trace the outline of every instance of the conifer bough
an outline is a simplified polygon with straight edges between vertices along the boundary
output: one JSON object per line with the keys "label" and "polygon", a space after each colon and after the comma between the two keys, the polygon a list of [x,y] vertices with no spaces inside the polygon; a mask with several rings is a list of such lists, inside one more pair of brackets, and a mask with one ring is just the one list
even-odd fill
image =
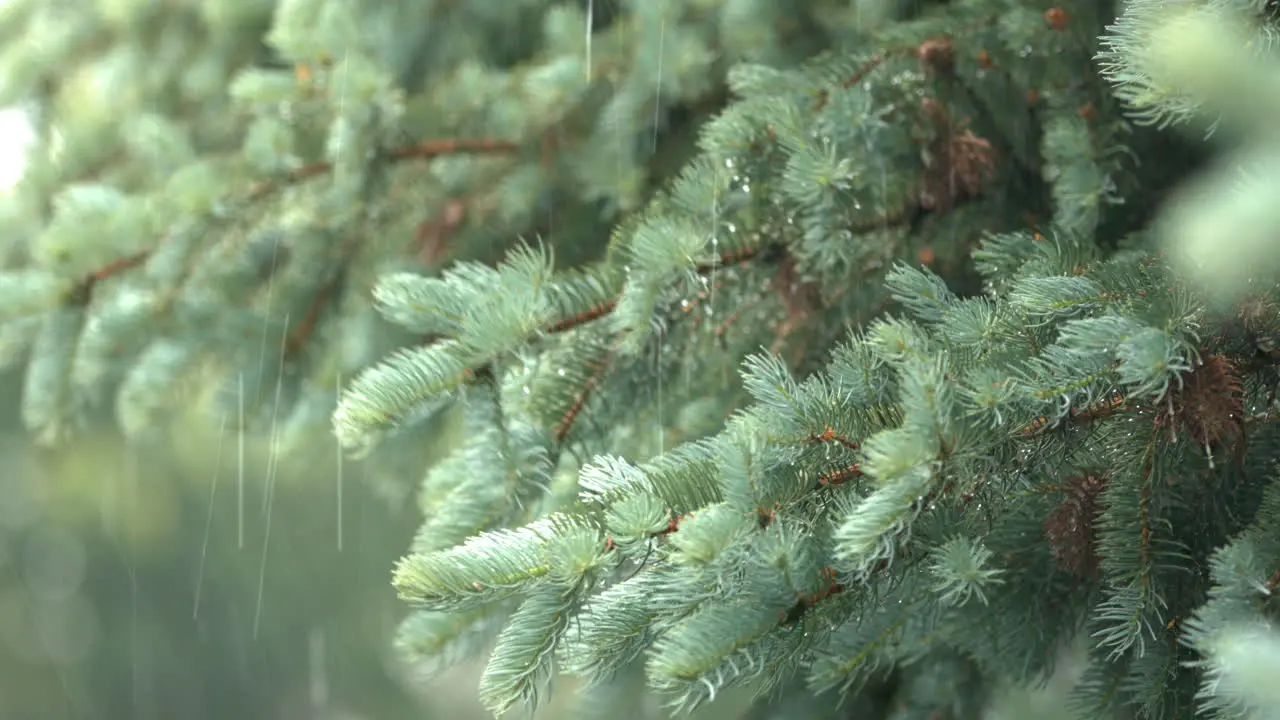
{"label": "conifer bough", "polygon": [[[1120,202],[1115,161],[1120,126],[1095,114],[1108,97],[1053,84],[1054,98],[1038,90],[1043,131],[1038,157],[1004,157],[1041,166],[1052,194],[1050,235],[1021,231],[989,235],[973,253],[985,292],[961,298],[933,271],[896,263],[883,282],[903,313],[884,314],[837,346],[826,368],[800,378],[775,354],[753,355],[743,366],[742,381],[753,402],[733,413],[723,430],[637,464],[616,453],[598,455],[578,471],[578,498],[565,497],[516,529],[489,528],[452,547],[421,546],[398,565],[394,584],[419,610],[404,627],[404,647],[447,645],[445,617],[486,618],[511,609],[481,684],[482,699],[497,713],[535,696],[555,665],[586,680],[587,693],[607,693],[637,671],[680,709],[694,708],[734,686],[750,686],[765,706],[801,692],[872,697],[888,688],[898,704],[939,717],[977,717],[982,688],[1003,680],[1030,682],[1051,670],[1059,642],[1084,632],[1091,662],[1074,696],[1082,717],[1098,717],[1125,705],[1144,718],[1266,713],[1267,688],[1239,654],[1248,641],[1266,658],[1277,640],[1242,627],[1270,628],[1276,609],[1267,605],[1280,577],[1280,540],[1273,532],[1280,501],[1270,464],[1275,372],[1266,340],[1277,324],[1274,291],[1257,285],[1247,305],[1224,312],[1139,231],[1120,251],[1103,251],[1098,237],[1108,202]],[[717,136],[749,111],[768,74],[757,68],[736,75],[742,97],[704,132],[703,153],[656,206],[621,235],[626,266],[617,301],[601,297],[517,324],[536,343],[538,328],[581,316],[575,335],[604,335],[608,356],[642,349],[635,337],[656,337],[659,345],[691,342],[669,327],[672,300],[697,292],[698,262],[717,250],[718,233],[698,233],[686,219],[717,209],[736,183],[719,173]],[[752,181],[777,193],[788,223],[839,214],[837,197],[858,194],[861,166],[820,132],[796,136],[794,123],[838,100],[847,108],[876,95],[878,69],[894,55],[887,49],[864,60],[809,107],[776,103],[753,149],[781,175],[775,183]],[[1135,57],[1189,29],[1152,17],[1173,4],[1133,2],[1107,36],[1111,76],[1142,110],[1160,114],[1212,83],[1154,55],[1146,75],[1132,75]],[[953,132],[943,98],[925,97],[918,116],[950,131],[925,154],[927,167],[946,167],[946,191],[925,174],[906,202],[882,218],[949,210],[984,188],[993,143],[968,131]],[[957,80],[957,38],[930,34],[919,24],[919,78],[957,103],[976,92]],[[806,242],[831,236],[807,229],[783,238],[783,252],[811,271],[823,264],[802,252]],[[467,379],[457,368],[490,367],[492,354],[450,351],[449,378]],[[1061,8],[1044,12],[1045,38],[1075,27]],[[474,401],[502,407],[502,383],[490,373],[491,388]],[[791,75],[793,87],[830,70],[820,63]],[[470,349],[463,312],[449,341]],[[565,446],[563,432],[541,441],[552,458]],[[1228,557],[1241,552],[1251,559],[1228,578]],[[507,309],[547,308],[551,301],[520,300]],[[1009,34],[1020,18],[1016,7],[1001,21]],[[876,122],[866,112],[852,114],[851,126]],[[339,436],[354,427],[339,409]],[[823,158],[828,169],[800,175]],[[1185,9],[1226,15],[1227,7]],[[834,699],[823,715],[840,716]]]}
{"label": "conifer bough", "polygon": [[[189,375],[235,389],[213,409],[240,417],[286,367],[302,370],[262,408],[327,417],[344,448],[390,464],[404,444],[455,420],[460,438],[421,480],[424,524],[392,580],[412,609],[397,644],[412,662],[443,667],[491,647],[479,697],[497,716],[521,702],[537,707],[558,672],[581,679],[569,717],[598,717],[605,707],[641,707],[652,690],[674,710],[690,710],[739,689],[753,693],[752,717],[977,717],[1001,683],[1033,683],[1051,673],[1063,642],[1085,643],[1089,662],[1072,698],[1079,716],[1262,718],[1274,709],[1280,564],[1280,492],[1275,469],[1280,307],[1268,230],[1277,226],[1274,34],[1280,27],[1274,3],[1257,0],[1137,0],[1061,5],[1045,0],[886,3],[875,26],[868,3],[668,0],[609,9],[548,1],[470,21],[495,33],[541,12],[543,45],[477,64],[483,31],[429,58],[391,52],[409,42],[398,6],[292,0],[277,5],[267,39],[294,72],[245,65],[231,91],[250,116],[242,150],[208,161],[221,138],[201,138],[200,158],[160,185],[154,163],[52,198],[47,187],[78,177],[40,164],[13,206],[35,232],[0,277],[8,337],[31,340],[23,400],[27,425],[53,439],[77,416],[83,394],[117,386],[117,411],[126,430],[151,428],[162,391]],[[1172,136],[1190,123],[1229,128],[1242,146],[1169,198],[1162,189],[1187,174],[1192,143]],[[405,121],[440,137],[473,124],[501,137],[398,143]],[[135,129],[182,144],[174,120],[156,116]],[[105,228],[104,257],[76,240],[88,222]],[[349,28],[375,29],[396,43],[353,43]],[[802,62],[787,52],[805,37],[827,48]],[[249,168],[272,177],[224,197]],[[411,212],[416,193],[435,199],[430,219]],[[496,233],[534,238],[488,253]],[[415,235],[420,264],[404,260],[402,235]],[[555,204],[558,230],[539,222],[542,205]],[[405,332],[374,344],[382,320]],[[696,143],[676,119],[696,116]],[[435,85],[407,79],[426,66]]]}

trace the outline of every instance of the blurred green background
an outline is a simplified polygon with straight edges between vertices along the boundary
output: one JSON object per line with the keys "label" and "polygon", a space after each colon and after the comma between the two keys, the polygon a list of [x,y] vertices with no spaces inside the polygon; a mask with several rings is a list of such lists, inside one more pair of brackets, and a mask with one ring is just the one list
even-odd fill
{"label": "blurred green background", "polygon": [[57,451],[38,450],[23,435],[17,419],[17,377],[0,378],[0,383],[0,473],[0,718],[218,719],[233,718],[483,718],[474,699],[475,673],[465,669],[466,681],[404,682],[390,654],[390,637],[404,610],[389,584],[390,567],[409,544],[420,519],[408,495],[413,479],[400,486],[364,477],[357,463],[344,463],[340,484],[336,449],[306,467],[271,466],[260,438],[247,438],[242,483],[238,435],[193,437],[169,447],[131,448],[107,432],[90,432]]}

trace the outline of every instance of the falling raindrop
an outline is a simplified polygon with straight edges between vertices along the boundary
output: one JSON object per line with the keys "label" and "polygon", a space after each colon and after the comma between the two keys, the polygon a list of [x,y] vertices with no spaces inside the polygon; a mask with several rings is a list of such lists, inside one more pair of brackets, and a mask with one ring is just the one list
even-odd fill
{"label": "falling raindrop", "polygon": [[594,8],[594,0],[588,0],[585,27],[585,51],[586,61],[585,65],[586,81],[589,83],[591,79],[592,59],[592,32]]}
{"label": "falling raindrop", "polygon": [[665,38],[665,29],[666,17],[664,13],[660,20],[657,71],[657,80],[655,92],[653,127],[652,142],[654,150],[656,151],[658,140],[658,130],[660,118],[662,81]]}

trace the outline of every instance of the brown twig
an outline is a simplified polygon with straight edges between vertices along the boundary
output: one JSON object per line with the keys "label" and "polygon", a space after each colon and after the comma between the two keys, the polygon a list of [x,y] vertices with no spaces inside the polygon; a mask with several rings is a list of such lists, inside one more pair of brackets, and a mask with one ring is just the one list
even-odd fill
{"label": "brown twig", "polygon": [[453,198],[446,202],[440,213],[429,218],[420,223],[415,233],[414,240],[411,246],[414,253],[423,264],[429,266],[439,265],[448,245],[448,240],[455,229],[466,219],[467,205],[462,199]]}
{"label": "brown twig", "polygon": [[591,372],[575,397],[573,402],[557,423],[553,430],[553,438],[556,443],[563,442],[574,426],[576,421],[591,395],[600,384],[613,359],[614,352],[612,349],[597,361],[586,363]]}
{"label": "brown twig", "polygon": [[284,354],[286,358],[293,357],[309,339],[319,320],[322,309],[342,280],[343,274],[341,270],[323,284],[317,291],[303,318],[287,337]]}
{"label": "brown twig", "polygon": [[560,320],[545,328],[544,332],[551,334],[564,332],[609,314],[615,309],[618,299],[610,299],[583,312]]}
{"label": "brown twig", "polygon": [[[616,297],[601,303],[583,312],[559,320],[543,328],[543,333],[552,334],[565,332],[609,314],[615,309],[618,301]],[[719,256],[715,261],[700,263],[693,268],[698,275],[707,275],[717,268],[732,264],[745,262],[760,256],[765,248],[750,248],[737,252],[725,253]]]}
{"label": "brown twig", "polygon": [[[414,145],[391,150],[384,155],[385,159],[393,162],[414,159],[428,159],[446,155],[469,154],[499,154],[513,151],[519,147],[517,143],[507,140],[487,138],[451,139],[425,141]],[[252,186],[248,194],[249,199],[257,199],[268,193],[285,185],[292,184],[330,171],[333,167],[328,161],[322,161],[305,165],[287,174],[282,178],[262,180]]]}
{"label": "brown twig", "polygon": [[[1105,418],[1128,408],[1128,398],[1121,394],[1118,394],[1083,408],[1072,408],[1066,420],[1074,424],[1082,424]],[[1028,437],[1045,428],[1050,420],[1045,416],[1041,416],[1019,430],[1019,436]]]}

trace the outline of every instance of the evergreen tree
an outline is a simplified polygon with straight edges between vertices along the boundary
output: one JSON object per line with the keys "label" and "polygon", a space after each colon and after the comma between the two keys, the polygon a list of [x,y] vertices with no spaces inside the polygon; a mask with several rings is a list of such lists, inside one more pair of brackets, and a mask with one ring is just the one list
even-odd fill
{"label": "evergreen tree", "polygon": [[[1280,665],[1274,593],[1280,582],[1280,491],[1275,482],[1278,307],[1270,240],[1277,196],[1275,4],[1269,0],[959,0],[928,2],[693,0],[465,2],[96,3],[93,11],[16,0],[4,11],[6,99],[30,102],[41,132],[27,176],[7,203],[0,355],[26,371],[22,407],[28,428],[53,443],[105,407],[133,439],[149,440],[174,410],[268,430],[283,453],[328,417],[343,449],[401,469],[421,438],[456,420],[461,439],[421,480],[424,525],[392,579],[414,610],[401,628],[400,649],[423,665],[445,665],[493,645],[479,695],[495,713],[538,700],[556,671],[584,679],[579,718],[612,713],[651,690],[682,711],[747,685],[762,717],[977,717],[994,683],[1043,679],[1063,642],[1085,637],[1091,661],[1075,698],[1082,717],[1271,717]],[[1170,196],[1209,154],[1220,165]]]}

